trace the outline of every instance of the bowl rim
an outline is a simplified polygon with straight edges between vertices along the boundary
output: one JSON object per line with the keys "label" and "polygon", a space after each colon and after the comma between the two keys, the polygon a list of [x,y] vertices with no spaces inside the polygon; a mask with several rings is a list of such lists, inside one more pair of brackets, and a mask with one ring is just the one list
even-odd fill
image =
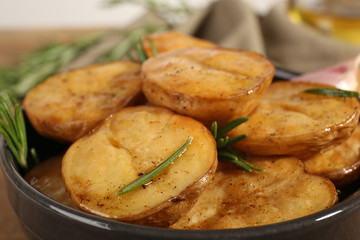
{"label": "bowl rim", "polygon": [[219,239],[240,237],[243,239],[252,239],[258,237],[270,237],[279,234],[288,234],[295,231],[318,226],[328,224],[340,218],[347,216],[360,207],[360,190],[355,191],[352,195],[330,208],[296,219],[267,225],[245,228],[213,230],[192,230],[172,229],[144,226],[121,222],[96,216],[64,205],[52,199],[35,189],[30,184],[26,182],[17,169],[13,161],[9,160],[10,152],[6,146],[4,139],[0,135],[0,160],[4,175],[15,187],[17,191],[26,196],[34,202],[44,208],[62,217],[74,220],[86,225],[105,230],[119,232],[152,238],[168,235],[171,239],[204,239],[204,234],[206,234],[208,239]]}

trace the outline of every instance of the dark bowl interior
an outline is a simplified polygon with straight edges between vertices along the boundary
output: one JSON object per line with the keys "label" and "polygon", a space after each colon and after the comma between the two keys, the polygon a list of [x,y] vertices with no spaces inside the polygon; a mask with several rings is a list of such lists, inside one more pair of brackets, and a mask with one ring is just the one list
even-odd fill
{"label": "dark bowl interior", "polygon": [[[8,198],[21,223],[26,234],[31,239],[61,240],[82,239],[92,240],[99,239],[134,239],[138,240],[151,239],[168,240],[172,239],[195,240],[205,239],[220,240],[240,239],[244,240],[255,239],[262,240],[309,239],[360,239],[360,195],[357,191],[360,180],[345,189],[341,189],[341,201],[332,208],[301,218],[276,224],[249,228],[225,230],[209,230],[205,231],[191,230],[176,230],[142,226],[118,222],[98,217],[63,205],[49,198],[32,187],[23,179],[24,172],[19,171],[15,162],[3,139],[0,137],[0,158],[7,188]],[[67,146],[39,136],[27,122],[29,145],[36,148],[41,159],[46,159],[65,150]]]}

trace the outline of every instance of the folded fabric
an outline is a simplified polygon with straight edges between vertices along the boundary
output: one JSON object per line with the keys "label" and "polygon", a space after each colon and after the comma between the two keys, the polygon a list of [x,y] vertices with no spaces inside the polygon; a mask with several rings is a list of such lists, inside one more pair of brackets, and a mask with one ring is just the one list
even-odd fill
{"label": "folded fabric", "polygon": [[280,1],[266,16],[258,16],[251,7],[241,0],[222,0],[213,3],[210,7],[200,13],[196,13],[183,25],[179,27],[180,31],[194,35],[198,37],[210,40],[224,47],[250,50],[258,52],[263,54],[273,62],[276,66],[299,73],[312,71],[326,67],[339,62],[355,58],[360,52],[360,46],[354,46],[336,39],[322,35],[309,27],[292,23],[289,19],[288,14],[288,1]]}
{"label": "folded fabric", "polygon": [[[255,51],[264,55],[278,67],[295,72],[302,73],[316,70],[336,64],[336,63],[355,58],[360,52],[360,46],[354,46],[329,37],[324,36],[309,27],[294,24],[289,20],[288,13],[288,5],[287,1],[280,1],[266,16],[258,16],[252,8],[245,2],[241,0],[218,0],[206,8],[194,12],[185,22],[176,27],[178,31],[211,41],[223,47]],[[120,42],[121,42],[128,31],[137,27],[149,25],[158,26],[163,29],[167,26],[166,21],[150,11],[122,32],[123,34],[110,34],[100,43],[63,70],[84,66],[92,63],[100,56]]]}

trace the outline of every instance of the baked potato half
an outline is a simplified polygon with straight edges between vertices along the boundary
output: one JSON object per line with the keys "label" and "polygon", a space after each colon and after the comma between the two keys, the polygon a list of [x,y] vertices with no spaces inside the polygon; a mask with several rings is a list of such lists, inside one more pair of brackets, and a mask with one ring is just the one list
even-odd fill
{"label": "baked potato half", "polygon": [[[210,182],[214,175],[217,165],[217,157],[216,144],[214,138],[205,126],[196,120],[176,114],[164,108],[148,106],[126,107],[110,117],[98,128],[92,133],[83,137],[71,145],[64,157],[62,163],[62,173],[66,187],[76,205],[84,211],[115,220],[144,225],[165,227],[173,223],[193,206],[200,194]],[[189,136],[193,137],[192,143],[182,155],[145,185],[130,192],[119,196],[118,191],[128,184],[156,167],[182,146]]]}
{"label": "baked potato half", "polygon": [[249,120],[237,127],[229,133],[229,136],[234,136],[242,134],[248,134],[247,138],[234,145],[239,151],[255,155],[269,156],[272,155],[291,155],[303,159],[311,156],[318,152],[339,144],[343,142],[351,136],[357,125],[359,117],[359,103],[356,98],[351,98],[333,97],[303,92],[304,90],[312,88],[328,88],[329,86],[320,84],[303,82],[287,82],[276,82],[271,85],[264,95],[255,111],[249,116]]}
{"label": "baked potato half", "polygon": [[254,52],[221,48],[189,48],[172,51],[160,54],[145,61],[142,66],[143,84],[142,89],[148,101],[154,105],[166,107],[178,113],[192,117],[209,126],[215,119],[221,125],[225,124],[234,116],[240,117],[249,115],[256,107],[259,100],[271,82],[275,71],[273,65],[266,59],[262,56]]}
{"label": "baked potato half", "polygon": [[177,31],[166,31],[164,32],[154,33],[148,35],[142,39],[142,45],[144,50],[148,57],[153,57],[153,53],[149,42],[149,38],[152,41],[158,53],[161,53],[169,51],[174,50],[191,47],[214,47],[218,46],[215,43],[202,39],[194,37],[189,35],[183,34]]}
{"label": "baked potato half", "polygon": [[23,103],[25,112],[34,128],[42,135],[47,137],[52,138],[65,142],[72,142],[89,132],[109,115],[135,102],[142,96],[141,87],[140,64],[131,62],[112,62],[114,63],[99,64],[73,70],[65,73],[61,73],[50,77],[29,91],[25,98]]}
{"label": "baked potato half", "polygon": [[309,158],[304,160],[306,170],[311,173],[321,175],[329,178],[337,187],[341,187],[349,184],[354,181],[359,177],[360,171],[360,126],[358,125],[356,129],[350,138],[343,143],[335,147],[323,152],[320,152]]}
{"label": "baked potato half", "polygon": [[220,162],[212,184],[207,187],[205,191],[201,194],[197,202],[192,209],[177,222],[169,227],[176,229],[199,229],[203,230],[240,228],[251,227],[275,223],[290,220],[314,213],[333,206],[337,201],[337,192],[332,182],[326,178],[306,173],[304,170],[304,165],[302,161],[293,157],[286,157],[272,158],[260,157],[258,158],[248,159],[254,164],[266,171],[260,172],[247,172],[243,170],[235,168],[229,163]]}

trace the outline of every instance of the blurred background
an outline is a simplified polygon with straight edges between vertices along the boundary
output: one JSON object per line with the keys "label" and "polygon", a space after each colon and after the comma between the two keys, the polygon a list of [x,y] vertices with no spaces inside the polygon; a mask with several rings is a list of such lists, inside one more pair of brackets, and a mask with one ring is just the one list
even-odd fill
{"label": "blurred background", "polygon": [[[21,54],[42,45],[48,41],[56,40],[62,42],[67,42],[77,37],[87,33],[112,28],[125,28],[145,14],[147,10],[145,5],[148,3],[155,5],[157,3],[166,3],[166,5],[178,6],[184,3],[193,10],[199,9],[207,6],[216,0],[202,0],[192,1],[188,0],[152,1],[120,1],[98,0],[76,0],[78,1],[66,0],[59,1],[53,0],[10,0],[12,1],[0,0],[0,66],[10,66],[16,63]],[[263,14],[269,10],[275,3],[282,0],[243,0],[253,7],[256,12]]]}

